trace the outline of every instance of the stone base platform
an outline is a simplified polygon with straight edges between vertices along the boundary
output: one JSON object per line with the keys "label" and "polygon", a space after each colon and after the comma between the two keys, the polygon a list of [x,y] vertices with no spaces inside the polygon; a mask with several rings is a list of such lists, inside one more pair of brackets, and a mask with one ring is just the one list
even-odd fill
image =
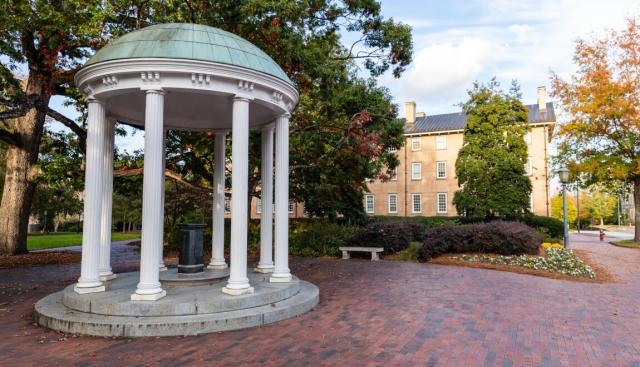
{"label": "stone base platform", "polygon": [[255,293],[238,296],[230,296],[221,292],[226,283],[222,281],[203,285],[166,288],[167,296],[157,301],[131,301],[130,296],[135,290],[139,275],[137,273],[118,274],[117,278],[107,283],[107,291],[98,293],[84,294],[75,293],[71,284],[64,290],[50,295],[37,302],[35,308],[35,319],[38,324],[56,330],[64,332],[109,337],[131,337],[192,335],[253,327],[278,321],[293,317],[309,311],[319,302],[319,290],[315,285],[295,278],[290,283],[269,283],[269,274],[250,273],[249,278]]}

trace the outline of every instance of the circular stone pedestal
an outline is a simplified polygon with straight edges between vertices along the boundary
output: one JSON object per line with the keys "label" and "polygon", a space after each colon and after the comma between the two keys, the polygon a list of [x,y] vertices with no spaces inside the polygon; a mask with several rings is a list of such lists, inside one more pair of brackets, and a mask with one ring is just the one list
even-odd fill
{"label": "circular stone pedestal", "polygon": [[188,286],[194,286],[212,284],[220,282],[227,279],[229,275],[229,268],[221,269],[206,269],[202,272],[196,273],[179,273],[177,268],[169,268],[169,269],[160,273],[160,281],[163,287]]}
{"label": "circular stone pedestal", "polygon": [[278,321],[299,315],[310,310],[319,302],[319,290],[315,285],[295,278],[289,283],[269,283],[269,274],[249,273],[249,279],[255,290],[253,294],[234,296],[224,294],[221,290],[227,283],[220,280],[211,284],[166,288],[167,296],[157,301],[130,301],[130,295],[135,292],[139,276],[138,272],[119,274],[116,279],[107,283],[107,291],[98,293],[80,294],[75,293],[71,284],[64,290],[50,295],[40,300],[35,307],[35,318],[39,325],[64,332],[110,337],[131,337],[192,335],[253,327]]}

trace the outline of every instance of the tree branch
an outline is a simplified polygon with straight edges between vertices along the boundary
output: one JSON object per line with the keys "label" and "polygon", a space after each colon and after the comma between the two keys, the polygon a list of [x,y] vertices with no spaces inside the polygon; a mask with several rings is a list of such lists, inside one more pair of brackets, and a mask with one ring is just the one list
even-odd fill
{"label": "tree branch", "polygon": [[86,131],[75,122],[62,114],[48,107],[47,111],[47,115],[51,118],[59,122],[68,128],[78,136],[80,147],[84,155],[86,152],[86,141],[87,135]]}
{"label": "tree branch", "polygon": [[[164,173],[165,177],[170,178],[186,186],[191,189],[195,190],[202,193],[207,193],[207,194],[212,192],[212,188],[206,188],[201,186],[195,185],[183,179],[179,174],[168,169],[166,169]],[[114,177],[125,177],[138,176],[143,174],[143,168],[126,168],[122,169],[114,170]]]}
{"label": "tree branch", "polygon": [[3,129],[0,129],[0,141],[3,141],[11,145],[18,146],[20,146],[20,140],[18,135],[16,134]]}

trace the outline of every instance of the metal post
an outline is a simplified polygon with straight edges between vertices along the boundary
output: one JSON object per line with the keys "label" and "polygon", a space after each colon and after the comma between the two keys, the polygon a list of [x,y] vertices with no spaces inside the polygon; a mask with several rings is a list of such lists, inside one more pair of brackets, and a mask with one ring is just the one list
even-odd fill
{"label": "metal post", "polygon": [[566,184],[562,184],[563,194],[563,205],[564,217],[563,215],[564,221],[564,245],[565,249],[569,249],[569,244],[568,223],[567,205],[566,192]]}
{"label": "metal post", "polygon": [[577,221],[577,232],[580,233],[580,217],[579,194],[579,185],[577,185],[576,188],[576,203]]}

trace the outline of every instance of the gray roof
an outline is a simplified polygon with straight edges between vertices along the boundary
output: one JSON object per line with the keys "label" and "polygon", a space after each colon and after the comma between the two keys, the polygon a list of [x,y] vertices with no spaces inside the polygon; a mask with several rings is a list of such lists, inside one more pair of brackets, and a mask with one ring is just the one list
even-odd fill
{"label": "gray roof", "polygon": [[[466,125],[466,115],[460,111],[456,113],[443,114],[421,117],[417,117],[414,126],[408,129],[405,124],[405,133],[426,133],[442,131],[463,130]],[[546,104],[546,111],[541,112],[538,107],[538,104],[526,105],[528,112],[528,119],[530,124],[548,122],[555,122],[556,119],[553,104],[550,102]]]}

